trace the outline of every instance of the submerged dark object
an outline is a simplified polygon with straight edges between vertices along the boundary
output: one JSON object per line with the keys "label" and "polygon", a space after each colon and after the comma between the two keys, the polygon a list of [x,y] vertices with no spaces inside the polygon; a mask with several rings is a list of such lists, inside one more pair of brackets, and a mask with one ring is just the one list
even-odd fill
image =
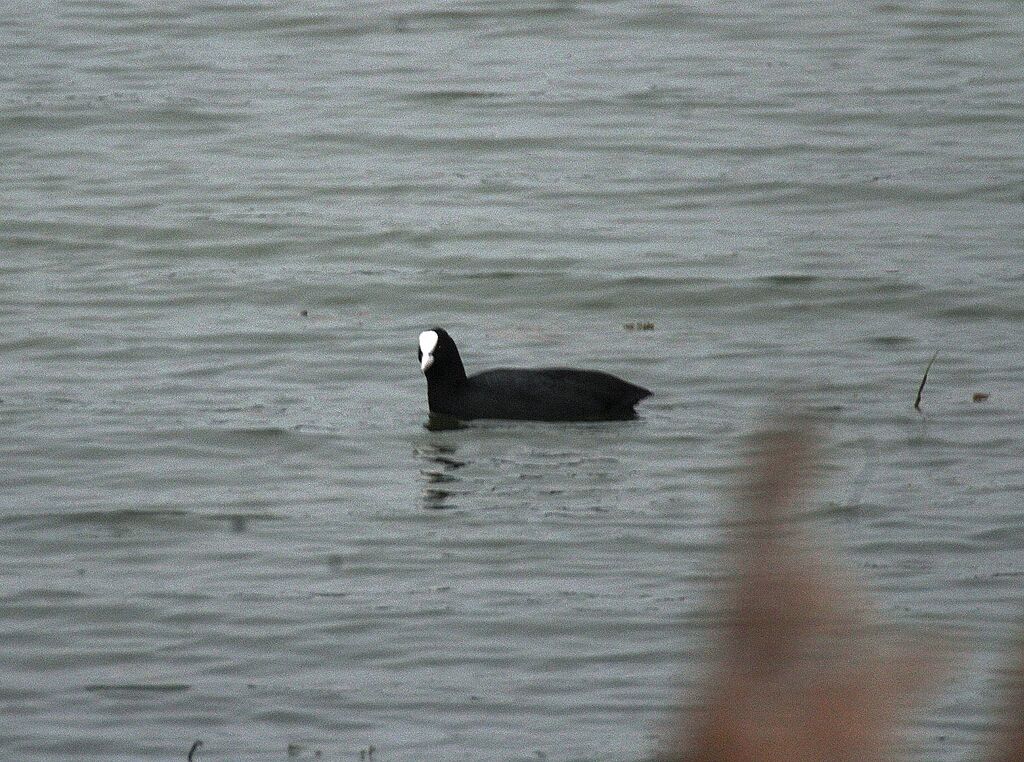
{"label": "submerged dark object", "polygon": [[517,369],[499,368],[467,376],[455,342],[444,329],[434,328],[420,333],[418,355],[428,386],[428,405],[431,413],[463,420],[478,419],[501,419],[551,421],[625,420],[636,416],[634,406],[652,393],[648,390],[601,371],[561,368]]}

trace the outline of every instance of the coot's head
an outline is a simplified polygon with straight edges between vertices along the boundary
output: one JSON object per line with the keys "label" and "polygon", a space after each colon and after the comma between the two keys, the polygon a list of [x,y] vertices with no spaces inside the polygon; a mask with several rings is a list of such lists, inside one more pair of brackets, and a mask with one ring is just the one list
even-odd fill
{"label": "coot's head", "polygon": [[444,329],[436,327],[420,333],[419,338],[418,357],[421,369],[428,378],[435,377],[449,377],[455,380],[461,380],[465,378],[465,371],[457,348],[454,341]]}

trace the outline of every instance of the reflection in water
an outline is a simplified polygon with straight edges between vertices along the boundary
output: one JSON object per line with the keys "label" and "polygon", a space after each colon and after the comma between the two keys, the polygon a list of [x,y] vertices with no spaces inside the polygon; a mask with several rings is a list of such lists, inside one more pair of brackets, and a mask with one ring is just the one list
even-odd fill
{"label": "reflection in water", "polygon": [[457,448],[450,442],[432,442],[414,449],[414,455],[423,462],[420,471],[426,482],[421,493],[422,507],[433,510],[442,510],[454,507],[449,500],[459,491],[453,487],[460,481],[454,472],[467,464],[453,457]]}

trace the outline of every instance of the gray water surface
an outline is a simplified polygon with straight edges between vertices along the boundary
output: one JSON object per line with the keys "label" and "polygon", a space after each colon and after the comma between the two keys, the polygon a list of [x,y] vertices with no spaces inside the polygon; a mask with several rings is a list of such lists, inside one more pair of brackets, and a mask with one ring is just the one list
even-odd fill
{"label": "gray water surface", "polygon": [[[806,517],[873,589],[886,619],[947,633],[965,653],[953,684],[918,715],[910,744],[921,760],[963,760],[985,738],[996,674],[1022,614],[1024,183],[1022,12],[1016,3],[419,3],[18,2],[0,14],[0,757],[21,760],[182,760],[195,738],[205,741],[197,760],[355,759],[372,744],[378,759],[643,759],[654,748],[677,704],[707,664],[724,551],[722,530],[745,439],[769,406],[802,401],[828,430],[823,484]],[[437,323],[453,332],[470,371],[498,365],[569,365],[605,369],[654,390],[635,422],[559,425],[483,422],[455,431],[427,431],[425,385],[416,363],[416,334]],[[938,351],[918,414],[911,405],[926,362]]]}

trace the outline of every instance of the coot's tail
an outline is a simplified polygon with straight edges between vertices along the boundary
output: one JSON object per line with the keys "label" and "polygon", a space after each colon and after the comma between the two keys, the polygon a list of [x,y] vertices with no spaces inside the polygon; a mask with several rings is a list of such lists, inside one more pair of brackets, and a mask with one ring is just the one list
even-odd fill
{"label": "coot's tail", "polygon": [[617,398],[609,408],[609,417],[628,419],[636,417],[635,405],[652,394],[651,390],[620,380],[621,388],[618,393]]}

